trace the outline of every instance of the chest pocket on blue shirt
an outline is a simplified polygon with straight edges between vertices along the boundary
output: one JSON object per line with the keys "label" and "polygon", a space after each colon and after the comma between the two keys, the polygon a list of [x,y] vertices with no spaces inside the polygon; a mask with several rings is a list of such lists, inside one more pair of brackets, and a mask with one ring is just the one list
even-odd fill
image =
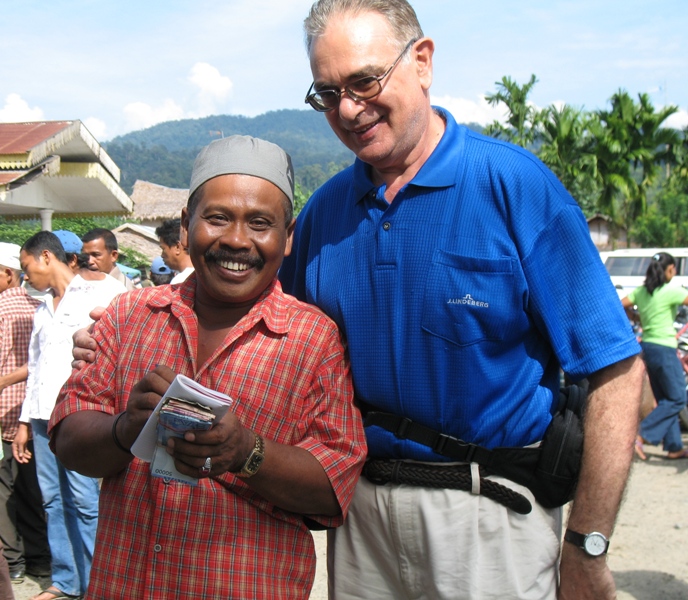
{"label": "chest pocket on blue shirt", "polygon": [[424,330],[455,344],[463,346],[483,341],[500,341],[507,338],[519,305],[512,262],[510,258],[488,259],[468,257],[453,254],[436,249],[426,284],[421,325]]}

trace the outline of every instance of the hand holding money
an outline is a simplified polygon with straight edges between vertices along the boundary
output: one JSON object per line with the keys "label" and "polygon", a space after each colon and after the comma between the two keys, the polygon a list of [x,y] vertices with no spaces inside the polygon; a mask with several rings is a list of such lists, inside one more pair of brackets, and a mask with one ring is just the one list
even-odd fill
{"label": "hand holding money", "polygon": [[117,430],[117,436],[121,444],[126,448],[130,448],[139,435],[142,429],[153,412],[157,405],[168,389],[175,376],[175,372],[165,366],[158,366],[150,372],[134,386],[131,392],[125,413],[118,423]]}

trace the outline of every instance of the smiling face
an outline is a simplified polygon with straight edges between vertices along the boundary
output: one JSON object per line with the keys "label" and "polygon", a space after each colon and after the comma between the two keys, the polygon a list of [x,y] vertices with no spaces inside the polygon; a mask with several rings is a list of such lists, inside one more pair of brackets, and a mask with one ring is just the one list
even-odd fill
{"label": "smiling face", "polygon": [[[356,102],[344,93],[338,107],[325,114],[331,127],[344,144],[362,160],[381,172],[390,170],[403,171],[427,154],[425,146],[431,113],[429,90],[432,78],[432,55],[434,46],[431,40],[424,38],[414,44],[382,83],[382,92],[374,98]],[[343,14],[332,17],[323,34],[313,39],[310,56],[315,89],[341,88],[348,83],[369,75],[380,76],[391,66],[408,40],[395,44],[390,42],[393,37],[391,28],[385,17],[375,12],[365,12],[360,14]]]}
{"label": "smiling face", "polygon": [[188,247],[197,278],[197,302],[222,308],[245,308],[247,312],[256,300],[275,278],[284,256],[290,253],[295,220],[286,225],[285,208],[286,197],[275,185],[261,178],[234,174],[215,177],[203,184],[201,199],[191,216],[185,208],[182,213],[181,244]]}

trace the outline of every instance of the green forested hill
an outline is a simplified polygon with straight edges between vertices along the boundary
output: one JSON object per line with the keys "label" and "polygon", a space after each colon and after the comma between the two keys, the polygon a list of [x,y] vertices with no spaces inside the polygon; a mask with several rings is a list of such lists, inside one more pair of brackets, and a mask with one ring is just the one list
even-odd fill
{"label": "green forested hill", "polygon": [[266,113],[255,117],[224,115],[213,116],[200,119],[189,119],[162,123],[147,129],[117,137],[104,145],[108,153],[122,170],[122,187],[130,194],[134,181],[141,179],[170,187],[183,188],[188,186],[193,160],[200,149],[217,137],[239,134],[251,135],[271,141],[281,146],[291,155],[298,181],[306,193],[311,192],[328,177],[353,161],[353,154],[340,143],[329,127],[324,116],[311,110],[281,110]]}

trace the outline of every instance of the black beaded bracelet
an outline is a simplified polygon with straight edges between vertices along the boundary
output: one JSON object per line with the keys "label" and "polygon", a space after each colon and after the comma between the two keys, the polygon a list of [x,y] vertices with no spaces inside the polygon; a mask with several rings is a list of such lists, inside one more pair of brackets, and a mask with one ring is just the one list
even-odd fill
{"label": "black beaded bracelet", "polygon": [[117,434],[116,429],[118,422],[126,413],[126,411],[119,414],[115,419],[113,423],[112,430],[112,437],[115,444],[120,450],[128,454],[132,454],[130,449],[125,448],[121,443],[118,438]]}

